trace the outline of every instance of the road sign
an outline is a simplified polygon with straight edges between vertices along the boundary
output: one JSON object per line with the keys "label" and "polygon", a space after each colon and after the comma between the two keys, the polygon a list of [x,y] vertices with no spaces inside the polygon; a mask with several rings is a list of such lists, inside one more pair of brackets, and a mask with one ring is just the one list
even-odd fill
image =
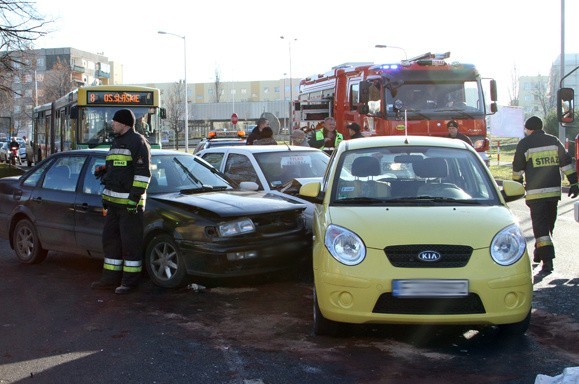
{"label": "road sign", "polygon": [[235,125],[238,123],[238,117],[236,113],[233,113],[231,116],[231,122],[234,126]]}

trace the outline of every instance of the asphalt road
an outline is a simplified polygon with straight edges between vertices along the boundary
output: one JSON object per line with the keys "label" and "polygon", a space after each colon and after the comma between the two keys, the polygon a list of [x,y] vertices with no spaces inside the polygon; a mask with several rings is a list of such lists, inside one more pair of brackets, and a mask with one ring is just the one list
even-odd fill
{"label": "asphalt road", "polygon": [[[577,231],[579,224],[573,220],[572,200],[566,198],[561,202],[555,236],[557,255],[554,274],[535,282],[534,310],[529,332],[522,339],[502,340],[493,328],[474,330],[461,327],[414,327],[410,326],[356,327],[349,336],[341,338],[315,337],[311,331],[312,285],[276,276],[261,280],[239,281],[223,287],[196,292],[189,290],[161,290],[145,280],[139,292],[124,296],[89,289],[89,284],[100,276],[101,261],[65,254],[51,253],[44,263],[32,266],[19,264],[6,241],[0,241],[0,383],[239,383],[248,384],[271,383],[403,383],[465,383],[532,384],[539,373],[555,376],[565,368],[579,365],[579,318],[577,300],[579,277],[579,265],[576,261]],[[532,247],[533,243],[527,209],[522,200],[509,204],[518,216]]]}

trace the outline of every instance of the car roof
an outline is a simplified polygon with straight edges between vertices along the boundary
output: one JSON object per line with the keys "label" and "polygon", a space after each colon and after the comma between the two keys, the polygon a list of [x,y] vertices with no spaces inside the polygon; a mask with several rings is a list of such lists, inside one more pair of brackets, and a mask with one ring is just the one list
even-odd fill
{"label": "car roof", "polygon": [[417,146],[427,146],[453,148],[473,148],[463,141],[458,139],[432,136],[396,136],[377,136],[360,138],[352,140],[345,140],[340,143],[340,149],[346,150],[350,150],[377,147],[400,146],[414,145]]}
{"label": "car roof", "polygon": [[246,146],[234,146],[228,147],[224,146],[220,147],[213,147],[205,149],[199,152],[205,153],[209,152],[222,151],[225,149],[253,153],[264,153],[277,152],[300,151],[323,152],[319,149],[310,147],[299,146],[285,145],[248,145]]}
{"label": "car roof", "polygon": [[[80,149],[61,152],[55,153],[60,155],[73,154],[105,154],[109,152],[109,148],[93,148],[91,149]],[[184,152],[171,149],[151,149],[151,155],[183,155],[188,154]]]}

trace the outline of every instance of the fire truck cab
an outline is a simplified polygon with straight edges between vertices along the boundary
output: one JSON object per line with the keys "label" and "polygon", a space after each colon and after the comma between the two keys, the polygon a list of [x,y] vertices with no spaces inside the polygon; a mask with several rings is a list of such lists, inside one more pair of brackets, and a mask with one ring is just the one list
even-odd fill
{"label": "fire truck cab", "polygon": [[486,105],[482,79],[474,65],[446,61],[450,56],[450,51],[443,54],[428,53],[394,64],[348,63],[334,67],[331,71],[306,78],[301,81],[298,99],[294,104],[295,113],[294,118],[301,129],[312,130],[328,116],[335,117],[337,130],[349,139],[348,124],[355,122],[361,125],[363,136],[404,135],[448,136],[447,122],[455,119],[459,124],[459,131],[470,137],[476,150],[483,153],[489,149],[486,121],[487,109],[492,113],[497,111],[496,101],[497,97],[496,82],[489,78],[490,106]]}

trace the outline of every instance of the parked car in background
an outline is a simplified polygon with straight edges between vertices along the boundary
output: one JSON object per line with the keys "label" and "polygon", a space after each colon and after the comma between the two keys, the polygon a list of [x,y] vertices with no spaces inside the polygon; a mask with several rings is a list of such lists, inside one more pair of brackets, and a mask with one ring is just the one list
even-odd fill
{"label": "parked car in background", "polygon": [[[197,156],[176,151],[152,150],[152,177],[148,188],[145,214],[144,263],[151,280],[161,287],[171,288],[186,285],[190,277],[207,278],[223,278],[262,274],[297,267],[302,254],[311,247],[311,239],[307,238],[303,214],[305,206],[267,197],[266,193],[236,189],[213,167]],[[51,155],[20,177],[8,177],[0,179],[0,221],[5,224],[0,227],[0,237],[7,239],[21,263],[31,264],[43,262],[49,250],[103,257],[101,237],[104,222],[101,195],[103,187],[94,175],[95,167],[104,164],[107,150],[92,149],[61,152]]]}
{"label": "parked car in background", "polygon": [[0,162],[3,162],[8,163],[9,161],[9,154],[10,150],[9,147],[9,143],[5,141],[1,141],[0,144]]}
{"label": "parked car in background", "polygon": [[245,132],[245,131],[218,130],[214,131],[210,131],[207,136],[208,137],[202,139],[196,146],[193,153],[197,153],[205,149],[213,147],[228,146],[241,146],[246,145],[247,138]]}
{"label": "parked car in background", "polygon": [[319,149],[307,147],[282,145],[248,145],[250,146],[215,147],[200,151],[196,154],[211,164],[237,183],[244,182],[253,182],[257,184],[257,189],[293,202],[307,205],[306,216],[308,226],[310,230],[313,217],[314,205],[298,196],[299,186],[307,181],[321,180],[329,161],[329,156]]}
{"label": "parked car in background", "polygon": [[471,146],[459,140],[431,137],[409,136],[389,136],[342,141],[335,151],[322,182],[312,182],[301,187],[299,195],[315,203],[313,256],[314,286],[314,333],[319,334],[336,334],[343,331],[345,325],[366,323],[495,325],[506,334],[523,334],[529,326],[533,290],[531,268],[523,233],[506,203],[524,196],[523,185],[506,179],[500,191],[487,167]]}

